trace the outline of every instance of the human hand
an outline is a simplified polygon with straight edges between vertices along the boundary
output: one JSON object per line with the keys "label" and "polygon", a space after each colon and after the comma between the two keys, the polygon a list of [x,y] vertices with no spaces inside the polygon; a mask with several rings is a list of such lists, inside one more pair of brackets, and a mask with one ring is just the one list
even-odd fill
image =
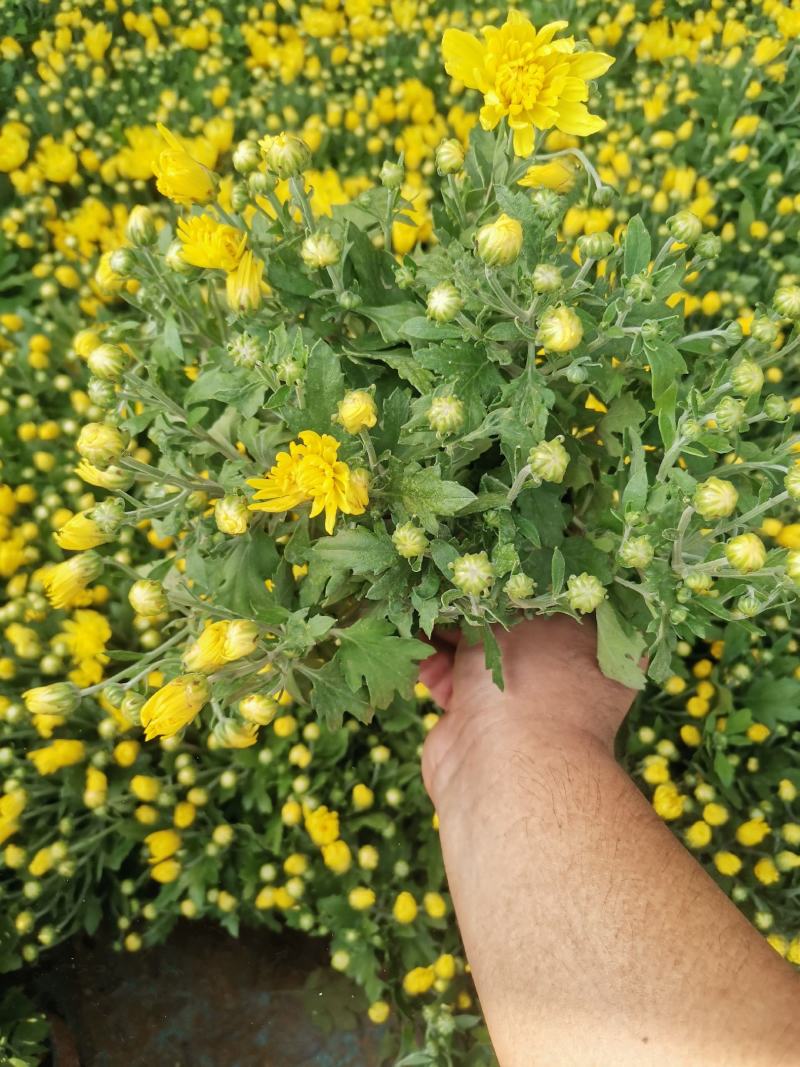
{"label": "human hand", "polygon": [[452,780],[478,746],[488,759],[490,751],[500,758],[512,748],[516,751],[545,734],[550,742],[566,732],[592,739],[611,751],[616,733],[636,693],[602,675],[597,662],[597,637],[594,622],[587,617],[581,624],[564,615],[523,620],[508,631],[496,628],[496,636],[501,649],[505,689],[499,691],[485,665],[482,643],[469,647],[457,631],[438,631],[433,635],[437,652],[420,665],[420,677],[445,715],[426,740],[423,756],[423,773],[428,791],[438,806],[444,783]]}

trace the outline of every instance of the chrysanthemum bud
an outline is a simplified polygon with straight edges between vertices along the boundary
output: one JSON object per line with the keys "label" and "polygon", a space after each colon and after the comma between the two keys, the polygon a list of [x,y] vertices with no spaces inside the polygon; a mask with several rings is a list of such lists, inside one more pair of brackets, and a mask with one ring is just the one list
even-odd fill
{"label": "chrysanthemum bud", "polygon": [[369,429],[376,425],[377,419],[377,406],[371,393],[366,390],[353,390],[345,394],[344,398],[339,402],[337,412],[337,420],[348,434],[357,434],[363,429]]}
{"label": "chrysanthemum bud", "polygon": [[741,573],[748,573],[762,569],[766,559],[766,549],[760,538],[755,533],[744,533],[733,538],[725,546],[725,555],[730,565]]}
{"label": "chrysanthemum bud", "polygon": [[615,243],[611,234],[606,231],[602,231],[583,235],[578,238],[577,243],[582,258],[600,259],[607,258],[615,248]]}
{"label": "chrysanthemum bud", "polygon": [[299,174],[307,168],[311,161],[311,151],[301,138],[293,134],[284,132],[276,136],[266,136],[259,143],[267,168],[281,179],[286,179]]}
{"label": "chrysanthemum bud", "polygon": [[362,303],[362,299],[360,295],[352,290],[344,290],[338,294],[337,301],[339,306],[347,310],[353,310],[359,307]]}
{"label": "chrysanthemum bud", "polygon": [[788,471],[784,479],[784,487],[791,498],[796,500],[800,499],[800,466],[793,466]]}
{"label": "chrysanthemum bud", "polygon": [[800,550],[792,550],[787,553],[786,561],[786,573],[790,580],[795,584],[800,585]]}
{"label": "chrysanthemum bud", "polygon": [[731,382],[734,392],[741,396],[751,396],[756,395],[761,391],[764,381],[764,374],[759,364],[749,358],[745,358],[736,365],[731,372]]}
{"label": "chrysanthemum bud", "polygon": [[531,285],[534,292],[539,294],[558,291],[562,287],[563,283],[561,269],[555,265],[547,263],[541,263],[534,268],[531,277]]}
{"label": "chrysanthemum bud", "polygon": [[572,610],[585,614],[594,611],[606,597],[606,591],[599,579],[584,571],[579,575],[571,575],[567,581],[567,600]]}
{"label": "chrysanthemum bud", "polygon": [[232,159],[234,169],[240,174],[247,176],[257,169],[261,161],[261,154],[258,146],[255,142],[248,140],[242,140],[237,145],[233,152]]}
{"label": "chrysanthemum bud", "polygon": [[229,622],[225,633],[224,646],[224,654],[227,661],[232,661],[249,655],[255,650],[260,634],[260,629],[257,623],[242,618]]}
{"label": "chrysanthemum bud", "polygon": [[687,575],[683,582],[688,589],[695,593],[702,593],[707,592],[713,587],[713,577],[707,573],[701,572],[695,572]]}
{"label": "chrysanthemum bud", "polygon": [[395,269],[394,275],[397,286],[401,289],[409,289],[414,285],[415,279],[414,271],[406,265],[401,265]]}
{"label": "chrysanthemum bud", "polygon": [[122,698],[119,705],[119,710],[123,717],[133,725],[137,726],[141,724],[141,711],[146,702],[146,698],[141,694],[132,690],[125,693]]}
{"label": "chrysanthemum bud", "polygon": [[384,187],[392,190],[397,189],[401,186],[404,180],[405,174],[404,168],[401,163],[395,161],[385,160],[382,165],[380,171],[379,176],[381,183]]}
{"label": "chrysanthemum bud", "polygon": [[753,617],[758,614],[763,610],[763,601],[759,598],[755,592],[751,590],[737,599],[735,605],[736,611],[742,616],[746,618]]}
{"label": "chrysanthemum bud", "polygon": [[768,419],[775,421],[784,421],[788,416],[790,409],[786,400],[778,394],[770,394],[765,398],[764,403],[763,410]]}
{"label": "chrysanthemum bud", "polygon": [[488,596],[495,578],[495,570],[485,551],[480,552],[464,554],[450,564],[453,584],[464,593],[474,596]]}
{"label": "chrysanthemum bud", "polygon": [[123,278],[129,277],[135,269],[137,264],[137,260],[136,255],[131,248],[121,248],[113,251],[109,258],[109,266],[113,272]]}
{"label": "chrysanthemum bud", "polygon": [[587,380],[588,376],[588,371],[585,365],[579,362],[575,362],[566,368],[564,374],[568,381],[573,384],[581,384]]}
{"label": "chrysanthemum bud", "polygon": [[506,593],[511,600],[525,600],[531,597],[535,590],[535,582],[526,574],[519,572],[511,576],[506,582],[503,588]]}
{"label": "chrysanthemum bud", "polygon": [[128,599],[131,606],[136,613],[144,617],[152,617],[160,615],[167,611],[169,606],[165,592],[160,582],[148,579],[142,579],[134,582],[128,593]]}
{"label": "chrysanthemum bud", "polygon": [[774,343],[779,335],[780,329],[779,324],[775,321],[765,316],[759,316],[752,321],[750,332],[751,336],[756,340],[763,344],[770,345]]}
{"label": "chrysanthemum bud", "polygon": [[221,749],[241,749],[250,747],[256,743],[258,732],[258,725],[247,721],[239,722],[233,720],[220,720],[214,725],[211,737]]}
{"label": "chrysanthemum bud", "polygon": [[726,345],[733,347],[737,345],[742,341],[744,334],[741,325],[738,321],[730,321],[721,332],[722,339]]}
{"label": "chrysanthemum bud", "polygon": [[277,376],[280,381],[290,385],[301,381],[305,372],[305,366],[297,360],[290,357],[281,360],[276,364],[275,371]]}
{"label": "chrysanthemum bud", "polygon": [[548,222],[553,221],[562,215],[564,208],[560,197],[555,191],[545,188],[541,188],[535,190],[531,195],[531,203],[537,213],[543,220]]}
{"label": "chrysanthemum bud", "polygon": [[124,504],[120,499],[109,498],[98,503],[88,514],[99,530],[106,534],[113,535],[118,531],[124,519]]}
{"label": "chrysanthemum bud", "polygon": [[518,259],[522,245],[523,233],[521,223],[503,212],[496,220],[481,227],[476,233],[476,249],[479,257],[488,266],[493,267],[509,265]]}
{"label": "chrysanthemum bud", "polygon": [[181,241],[177,239],[171,242],[165,254],[164,260],[166,267],[175,273],[184,274],[191,272],[194,268],[185,259],[183,255],[183,246]]}
{"label": "chrysanthemum bud", "polygon": [[117,428],[103,423],[87,423],[81,430],[75,446],[78,453],[94,466],[102,469],[119,460],[125,450],[126,444],[122,434]]}
{"label": "chrysanthemum bud", "polygon": [[697,255],[706,260],[712,260],[718,258],[722,249],[722,242],[719,236],[707,232],[702,234],[697,240],[694,247]]}
{"label": "chrysanthemum bud", "polygon": [[464,406],[461,400],[452,396],[442,396],[433,398],[427,415],[429,426],[440,435],[454,432],[461,428],[464,422]]}
{"label": "chrysanthemum bud", "polygon": [[442,176],[459,172],[463,168],[465,156],[464,148],[457,139],[447,139],[440,142],[435,152],[435,160],[438,173]]}
{"label": "chrysanthemum bud", "polygon": [[583,337],[583,325],[575,310],[562,306],[547,310],[540,319],[536,339],[536,343],[548,351],[558,353],[571,351],[579,345]]}
{"label": "chrysanthemum bud", "polygon": [[644,273],[638,273],[629,278],[625,284],[625,289],[628,296],[635,301],[647,302],[651,300],[653,296],[654,290],[653,284],[650,278]]}
{"label": "chrysanthemum bud", "polygon": [[534,480],[558,483],[562,481],[566,472],[570,459],[569,455],[562,443],[563,438],[559,436],[549,441],[541,441],[530,450],[528,461]]}
{"label": "chrysanthemum bud", "polygon": [[244,720],[257,726],[266,726],[274,719],[280,708],[278,701],[273,697],[262,694],[249,694],[241,699],[238,705],[238,711]]}
{"label": "chrysanthemum bud", "polygon": [[27,710],[34,715],[48,715],[67,716],[77,707],[80,701],[80,693],[77,687],[69,682],[61,682],[26,690],[22,695]]}
{"label": "chrysanthemum bud", "polygon": [[244,211],[250,201],[250,194],[248,186],[245,182],[236,182],[233,186],[231,193],[231,206],[235,212],[240,213]]}
{"label": "chrysanthemum bud", "polygon": [[93,377],[89,381],[87,388],[87,392],[92,403],[103,408],[110,408],[117,402],[117,391],[114,382]]}
{"label": "chrysanthemum bud", "polygon": [[126,236],[132,245],[137,247],[153,245],[157,238],[157,233],[152,212],[146,205],[136,205],[131,210],[126,228]]}
{"label": "chrysanthemum bud", "polygon": [[740,427],[745,415],[743,403],[731,397],[724,397],[717,406],[714,413],[715,420],[719,429],[725,433],[736,432]]}
{"label": "chrysanthemum bud", "polygon": [[306,265],[313,269],[319,269],[331,266],[337,263],[341,255],[341,245],[326,231],[320,231],[306,237],[301,248],[301,257]]}
{"label": "chrysanthemum bud", "polygon": [[672,237],[683,244],[692,245],[699,239],[703,231],[702,222],[695,214],[687,210],[682,210],[667,219],[667,228]]}
{"label": "chrysanthemum bud", "polygon": [[392,540],[396,550],[401,557],[408,559],[416,558],[425,554],[429,543],[424,531],[411,522],[407,522],[397,526],[392,535]]}
{"label": "chrysanthemum bud", "polygon": [[273,191],[277,185],[277,179],[274,174],[256,170],[249,175],[247,179],[247,186],[250,193],[253,197],[264,196]]}
{"label": "chrysanthemum bud", "polygon": [[214,514],[216,526],[221,532],[232,536],[237,536],[246,533],[249,525],[250,513],[245,498],[236,493],[230,493],[215,501]]}
{"label": "chrysanthemum bud", "polygon": [[794,320],[800,318],[800,286],[796,285],[781,286],[777,289],[773,297],[773,307],[782,317]]}
{"label": "chrysanthemum bud", "polygon": [[634,568],[643,568],[648,566],[654,557],[654,548],[648,536],[643,535],[628,538],[620,548],[618,554],[618,559],[623,566]]}
{"label": "chrysanthemum bud", "polygon": [[255,366],[264,357],[264,347],[261,341],[246,332],[234,336],[227,342],[227,352],[236,365],[251,368]]}
{"label": "chrysanthemum bud", "polygon": [[447,281],[437,285],[429,291],[427,298],[427,314],[429,318],[441,323],[449,322],[456,316],[463,306],[463,301],[456,287]]}
{"label": "chrysanthemum bud", "polygon": [[738,499],[738,491],[732,482],[712,476],[697,486],[694,493],[693,504],[698,513],[706,520],[715,520],[724,518],[732,514],[736,507]]}
{"label": "chrysanthemum bud", "polygon": [[90,372],[103,381],[118,382],[129,363],[129,355],[118,345],[103,343],[94,349],[88,356],[87,362]]}

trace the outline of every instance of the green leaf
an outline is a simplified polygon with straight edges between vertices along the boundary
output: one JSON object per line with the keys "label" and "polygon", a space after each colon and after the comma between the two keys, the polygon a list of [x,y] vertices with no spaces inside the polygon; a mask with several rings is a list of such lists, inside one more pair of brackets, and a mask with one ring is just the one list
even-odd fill
{"label": "green leaf", "polygon": [[364,682],[369,690],[371,703],[378,709],[386,708],[397,693],[410,698],[417,675],[417,663],[434,653],[432,647],[412,638],[402,638],[395,635],[393,626],[387,620],[374,616],[366,616],[339,633],[341,644],[334,661],[339,663],[349,686],[356,693]]}
{"label": "green leaf", "polygon": [[772,729],[780,722],[800,722],[800,681],[789,677],[778,678],[762,677],[754,681],[743,696],[742,703],[751,709],[754,720],[763,723]]}
{"label": "green leaf", "polygon": [[399,330],[400,336],[405,339],[440,340],[461,338],[463,332],[459,327],[437,323],[424,316],[416,316],[406,320]]}
{"label": "green leaf", "polygon": [[403,504],[410,515],[417,516],[424,527],[433,533],[437,530],[437,516],[453,516],[476,500],[476,495],[456,481],[443,481],[438,467],[429,467],[424,469],[403,474],[400,479],[397,490]]}
{"label": "green leaf", "polygon": [[644,638],[637,631],[629,631],[624,625],[612,605],[606,600],[601,603],[595,612],[598,631],[598,662],[604,675],[632,689],[642,690],[645,686],[647,678],[639,665],[645,646]]}
{"label": "green leaf", "polygon": [[563,586],[565,574],[565,565],[564,556],[558,548],[554,548],[551,563],[551,576],[552,596],[558,596]]}
{"label": "green leaf", "polygon": [[336,657],[314,672],[312,691],[312,697],[314,708],[324,721],[330,730],[338,730],[342,725],[344,715],[349,712],[363,723],[370,723],[373,714],[372,710],[360,694],[355,692],[348,686]]}
{"label": "green leaf", "polygon": [[624,240],[624,274],[628,277],[643,271],[648,267],[651,257],[651,240],[650,235],[640,216],[636,215],[628,222]]}
{"label": "green leaf", "polygon": [[668,402],[673,406],[677,397],[676,382],[687,370],[686,363],[677,348],[658,337],[644,341],[647,359],[651,367],[651,383],[653,399],[656,405],[656,411],[660,411],[662,406],[659,402],[671,395]]}
{"label": "green leaf", "polygon": [[638,432],[631,427],[628,432],[631,443],[631,461],[628,468],[627,483],[622,495],[623,512],[632,511],[639,512],[646,506],[649,487],[646,466],[645,452]]}
{"label": "green leaf", "polygon": [[727,757],[723,752],[719,751],[715,754],[714,761],[714,771],[723,787],[730,787],[734,779],[734,768]]}
{"label": "green leaf", "polygon": [[232,547],[220,571],[215,577],[214,586],[215,602],[245,617],[252,617],[267,623],[277,623],[287,616],[285,610],[278,605],[264,583],[275,574],[279,559],[277,551],[271,538],[259,531],[239,537]]}
{"label": "green leaf", "polygon": [[355,574],[378,574],[391,566],[398,558],[391,541],[388,537],[380,538],[362,527],[351,530],[343,530],[331,537],[320,539],[313,548],[313,555],[316,560],[324,562],[333,570],[350,570]]}
{"label": "green leaf", "polygon": [[392,345],[402,339],[401,328],[412,318],[419,315],[422,309],[420,304],[408,302],[393,304],[383,307],[362,307],[358,309],[358,313],[368,318],[377,326],[384,341]]}
{"label": "green leaf", "polygon": [[309,356],[307,368],[305,390],[305,408],[307,427],[320,433],[331,433],[331,418],[335,414],[337,405],[344,393],[344,377],[337,354],[326,344],[320,341],[314,347]]}
{"label": "green leaf", "polygon": [[504,682],[502,666],[502,656],[499,644],[491,627],[486,625],[483,630],[484,657],[486,668],[491,671],[493,682],[498,689],[504,690]]}

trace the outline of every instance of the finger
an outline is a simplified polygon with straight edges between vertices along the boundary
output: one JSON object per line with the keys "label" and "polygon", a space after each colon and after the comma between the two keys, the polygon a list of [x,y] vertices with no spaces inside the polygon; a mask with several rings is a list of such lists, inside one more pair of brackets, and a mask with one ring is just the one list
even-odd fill
{"label": "finger", "polygon": [[419,672],[420,681],[427,687],[434,702],[447,711],[452,695],[452,676],[453,660],[452,653],[443,651],[437,653],[420,663]]}
{"label": "finger", "polygon": [[454,649],[460,641],[462,636],[461,630],[456,627],[436,627],[433,631],[431,638],[432,643],[439,649],[446,648]]}

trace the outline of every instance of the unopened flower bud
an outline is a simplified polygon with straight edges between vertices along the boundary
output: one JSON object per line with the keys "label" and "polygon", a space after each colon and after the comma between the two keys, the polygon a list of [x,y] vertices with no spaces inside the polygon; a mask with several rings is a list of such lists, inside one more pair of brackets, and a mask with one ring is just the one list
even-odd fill
{"label": "unopened flower bud", "polygon": [[544,221],[549,222],[559,218],[563,212],[563,207],[561,199],[555,191],[544,188],[540,188],[535,190],[531,195],[531,203],[537,213]]}
{"label": "unopened flower bud", "polygon": [[698,513],[706,520],[715,520],[724,518],[734,513],[738,500],[738,491],[732,482],[712,476],[697,486],[694,493],[693,504]]}
{"label": "unopened flower bud", "polygon": [[694,593],[702,593],[707,592],[713,587],[713,577],[707,573],[701,572],[688,573],[684,581],[686,587]]}
{"label": "unopened flower bud", "polygon": [[114,382],[109,380],[103,380],[94,377],[89,380],[87,387],[87,392],[92,403],[103,408],[110,408],[117,402],[117,392]]}
{"label": "unopened flower bud", "polygon": [[696,254],[702,258],[708,260],[712,260],[718,258],[722,249],[722,242],[719,236],[707,232],[702,234],[697,240],[694,247]]}
{"label": "unopened flower bud", "polygon": [[145,697],[141,694],[134,691],[127,691],[123,697],[119,706],[119,711],[127,721],[134,725],[141,725],[141,719],[140,712],[145,703]]}
{"label": "unopened flower bud", "polygon": [[784,479],[784,488],[792,499],[800,500],[800,466],[793,466],[788,471]]}
{"label": "unopened flower bud", "polygon": [[214,727],[211,735],[218,746],[224,749],[241,749],[250,747],[257,742],[258,725],[245,721],[240,722],[230,719],[218,721]]}
{"label": "unopened flower bud", "polygon": [[536,343],[547,351],[559,353],[571,351],[579,345],[583,337],[583,326],[581,320],[573,309],[562,306],[547,310],[540,319],[536,338]]}
{"label": "unopened flower bud", "polygon": [[750,332],[751,336],[756,340],[766,345],[772,345],[776,340],[779,334],[780,330],[779,324],[773,320],[765,316],[760,316],[752,321]]}
{"label": "unopened flower bud", "polygon": [[592,197],[592,203],[601,208],[610,206],[617,195],[615,190],[610,185],[602,185],[594,190]]}
{"label": "unopened flower bud", "polygon": [[738,395],[746,397],[756,395],[761,391],[764,381],[764,374],[759,364],[749,358],[744,358],[733,369],[731,373],[731,382],[734,392]]}
{"label": "unopened flower bud", "polygon": [[763,603],[753,590],[737,598],[735,605],[736,611],[742,616],[746,618],[756,617],[763,608]]}
{"label": "unopened flower bud", "polygon": [[118,382],[129,362],[129,355],[118,345],[103,343],[96,347],[88,356],[87,361],[90,372],[103,381]]}
{"label": "unopened flower bud", "polygon": [[357,434],[362,430],[374,427],[377,422],[377,407],[372,394],[366,390],[353,390],[345,394],[344,398],[339,402],[337,412],[337,420],[348,434]]}
{"label": "unopened flower bud", "polygon": [[773,306],[778,314],[785,318],[795,320],[800,318],[800,286],[796,285],[781,286],[777,289],[773,297]]}
{"label": "unopened flower bud", "polygon": [[261,154],[258,146],[255,142],[248,140],[241,140],[233,151],[232,160],[234,168],[239,174],[246,176],[250,174],[259,167],[261,160]]}
{"label": "unopened flower bud", "polygon": [[646,535],[628,538],[620,548],[618,554],[618,558],[621,564],[626,567],[639,568],[648,567],[654,556],[654,548],[650,540]]}
{"label": "unopened flower bud", "polygon": [[702,223],[698,217],[690,211],[682,210],[667,219],[667,228],[673,238],[677,241],[687,245],[692,245],[701,237],[703,230]]}
{"label": "unopened flower bud", "polygon": [[253,197],[264,196],[273,191],[277,184],[277,179],[274,174],[256,170],[249,175],[247,179],[247,185],[249,192]]}
{"label": "unopened flower bud", "polygon": [[236,365],[251,368],[255,366],[264,355],[264,346],[258,339],[247,333],[235,335],[227,342],[227,352]]}
{"label": "unopened flower bud", "polygon": [[300,254],[303,261],[309,268],[320,269],[334,265],[339,261],[341,254],[341,245],[326,231],[320,231],[306,237],[302,245]]}
{"label": "unopened flower bud", "polygon": [[226,630],[224,642],[224,654],[226,660],[231,661],[250,655],[255,649],[260,635],[260,629],[257,623],[249,620],[237,619],[229,623]]}
{"label": "unopened flower bud", "polygon": [[250,201],[250,194],[248,186],[243,182],[236,182],[233,186],[231,193],[231,206],[235,212],[240,213],[244,211]]}
{"label": "unopened flower bud", "polygon": [[476,233],[476,248],[478,256],[487,266],[495,267],[508,265],[516,261],[521,251],[523,236],[522,226],[518,220],[502,213],[496,220],[481,227]]}
{"label": "unopened flower bud", "polygon": [[299,174],[307,168],[311,161],[311,151],[301,138],[293,134],[284,132],[276,136],[266,136],[259,143],[267,168],[281,179],[286,179]]}
{"label": "unopened flower bud", "polygon": [[144,205],[136,205],[131,209],[126,228],[126,235],[132,246],[138,247],[151,245],[156,241],[157,235],[154,218],[151,209]]}
{"label": "unopened flower bud", "polygon": [[435,152],[435,160],[438,173],[442,176],[459,172],[464,166],[465,153],[462,145],[457,139],[447,139],[440,142]]}
{"label": "unopened flower bud", "polygon": [[140,579],[133,583],[128,593],[128,599],[131,606],[136,613],[146,618],[160,615],[167,611],[169,606],[167,598],[161,583],[155,580],[147,579]]}
{"label": "unopened flower bud", "polygon": [[450,564],[453,584],[464,593],[474,596],[487,596],[491,590],[495,577],[495,570],[485,551],[464,554]]}
{"label": "unopened flower bud", "polygon": [[167,268],[175,273],[184,274],[191,272],[194,268],[184,259],[182,242],[176,239],[172,241],[167,250],[164,257],[164,261]]}
{"label": "unopened flower bud", "polygon": [[238,705],[238,711],[244,720],[257,726],[266,726],[274,719],[280,708],[279,704],[275,698],[264,694],[251,694],[242,698]]}
{"label": "unopened flower bud", "polygon": [[77,707],[80,701],[80,694],[78,688],[70,682],[61,682],[26,690],[22,695],[27,710],[32,714],[45,716],[50,715],[67,716]]}
{"label": "unopened flower bud", "polygon": [[135,269],[137,264],[137,260],[135,252],[130,248],[121,248],[113,251],[109,258],[109,264],[113,272],[124,278],[129,277]]}
{"label": "unopened flower bud", "polygon": [[787,553],[786,561],[786,573],[790,580],[796,585],[800,585],[800,550],[792,550]]}
{"label": "unopened flower bud", "polygon": [[578,238],[577,243],[582,259],[592,258],[597,260],[605,258],[611,254],[615,247],[615,243],[611,234],[606,231],[602,231],[583,235]]}
{"label": "unopened flower bud", "polygon": [[452,396],[433,397],[427,416],[429,425],[437,434],[442,435],[454,432],[460,429],[464,422],[464,407],[462,401]]}
{"label": "unopened flower bud", "polygon": [[565,376],[570,383],[575,384],[581,384],[588,379],[588,370],[584,364],[576,362],[568,366],[564,372]]}
{"label": "unopened flower bud", "polygon": [[724,397],[717,406],[714,415],[718,428],[725,433],[734,432],[739,429],[744,418],[744,403],[731,397]]}
{"label": "unopened flower bud", "polygon": [[385,160],[382,165],[380,170],[379,177],[382,185],[386,188],[391,190],[398,189],[402,184],[404,180],[405,174],[404,168],[401,163],[395,161]]}
{"label": "unopened flower bud", "polygon": [[401,557],[408,559],[416,558],[425,554],[429,543],[424,531],[411,522],[407,522],[397,526],[392,535],[392,540],[396,550]]}
{"label": "unopened flower bud", "polygon": [[535,582],[526,574],[519,572],[511,576],[506,582],[503,588],[510,599],[515,600],[525,600],[531,597],[535,590]]}
{"label": "unopened flower bud", "polygon": [[562,482],[569,463],[569,455],[562,443],[563,437],[557,437],[552,440],[540,442],[530,450],[528,461],[533,476],[535,480],[557,483]]}
{"label": "unopened flower bud", "polygon": [[287,384],[294,384],[302,380],[305,372],[305,368],[303,364],[292,358],[286,358],[279,361],[275,368],[276,374],[279,380]]}
{"label": "unopened flower bud", "polygon": [[449,322],[456,316],[463,306],[463,301],[457,289],[450,282],[444,282],[437,285],[429,291],[427,298],[427,314],[429,318],[441,323]]}
{"label": "unopened flower bud", "polygon": [[214,515],[217,528],[223,533],[233,536],[241,535],[247,532],[250,515],[246,500],[239,493],[230,493],[221,498],[216,500],[214,507]]}
{"label": "unopened flower bud", "polygon": [[402,265],[397,267],[394,273],[395,281],[400,289],[407,289],[413,287],[415,280],[415,276],[413,271],[407,265]]}
{"label": "unopened flower bud", "polygon": [[787,401],[782,397],[777,394],[770,394],[765,398],[764,403],[763,410],[768,419],[775,421],[784,421],[787,417],[790,410]]}
{"label": "unopened flower bud", "polygon": [[606,591],[599,579],[593,575],[584,572],[578,575],[571,575],[567,581],[567,600],[572,610],[585,614],[594,611],[606,597]]}
{"label": "unopened flower bud", "polygon": [[533,270],[531,277],[531,285],[534,292],[539,294],[558,291],[563,285],[561,270],[558,266],[547,263],[536,264]]}
{"label": "unopened flower bud", "polygon": [[103,423],[87,423],[81,430],[75,445],[77,452],[90,463],[101,470],[120,459],[125,449],[126,444],[122,434],[117,428]]}
{"label": "unopened flower bud", "polygon": [[654,291],[653,283],[647,275],[643,273],[638,273],[629,278],[625,284],[625,289],[628,296],[635,301],[647,302],[652,299]]}
{"label": "unopened flower bud", "polygon": [[344,290],[338,294],[337,299],[339,306],[347,310],[353,310],[361,305],[362,299],[360,295],[352,290]]}
{"label": "unopened flower bud", "polygon": [[759,570],[763,567],[766,559],[766,549],[760,538],[755,533],[744,533],[733,538],[725,546],[725,555],[730,565],[741,573],[748,573]]}

